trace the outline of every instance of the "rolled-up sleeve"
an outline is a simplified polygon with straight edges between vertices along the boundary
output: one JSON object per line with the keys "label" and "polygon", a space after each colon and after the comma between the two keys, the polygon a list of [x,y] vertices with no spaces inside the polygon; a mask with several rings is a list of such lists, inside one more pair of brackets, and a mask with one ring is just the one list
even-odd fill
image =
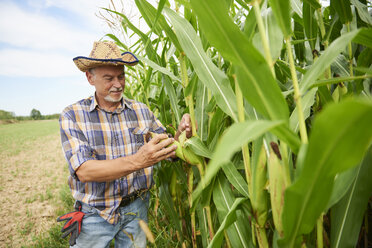
{"label": "rolled-up sleeve", "polygon": [[65,110],[61,115],[59,120],[61,137],[62,149],[69,166],[69,170],[72,177],[78,179],[76,172],[79,167],[86,161],[94,159],[93,154],[93,149],[89,145],[87,139],[82,131],[77,124],[75,119],[72,113]]}

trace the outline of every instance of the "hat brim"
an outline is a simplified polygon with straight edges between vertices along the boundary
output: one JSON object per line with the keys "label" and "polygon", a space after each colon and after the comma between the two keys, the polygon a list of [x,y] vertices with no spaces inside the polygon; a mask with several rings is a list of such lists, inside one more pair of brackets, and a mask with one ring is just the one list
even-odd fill
{"label": "hat brim", "polygon": [[73,60],[76,66],[83,72],[85,72],[92,68],[93,68],[105,65],[113,65],[117,66],[122,65],[132,66],[136,65],[139,61],[137,57],[133,54],[129,52],[126,52],[121,54],[121,58],[113,59],[100,59],[81,56],[80,56],[73,58]]}

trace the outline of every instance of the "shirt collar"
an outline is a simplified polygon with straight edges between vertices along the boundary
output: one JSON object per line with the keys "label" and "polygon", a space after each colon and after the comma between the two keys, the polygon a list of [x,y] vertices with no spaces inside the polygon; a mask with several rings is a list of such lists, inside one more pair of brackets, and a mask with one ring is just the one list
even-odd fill
{"label": "shirt collar", "polygon": [[[133,109],[132,104],[132,102],[128,100],[123,97],[120,102],[120,104],[114,112],[118,112],[119,113],[125,109],[127,106],[129,109]],[[99,107],[95,94],[92,97],[91,95],[92,100],[91,102],[89,111],[91,112],[97,108]]]}

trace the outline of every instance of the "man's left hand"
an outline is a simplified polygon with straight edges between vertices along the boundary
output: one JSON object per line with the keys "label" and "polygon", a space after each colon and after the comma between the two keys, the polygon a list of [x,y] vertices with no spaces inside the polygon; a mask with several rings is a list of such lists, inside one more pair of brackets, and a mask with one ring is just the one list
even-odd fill
{"label": "man's left hand", "polygon": [[[178,127],[177,132],[175,136],[175,139],[178,140],[179,135],[184,131],[186,131],[186,137],[188,138],[192,137],[192,127],[190,114],[186,113],[187,114],[184,114]],[[196,127],[197,129],[197,124]]]}

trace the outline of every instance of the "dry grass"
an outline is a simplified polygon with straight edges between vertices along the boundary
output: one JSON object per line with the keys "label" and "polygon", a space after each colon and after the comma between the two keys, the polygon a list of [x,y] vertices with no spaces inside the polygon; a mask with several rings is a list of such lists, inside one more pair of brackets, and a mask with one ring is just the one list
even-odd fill
{"label": "dry grass", "polygon": [[[40,121],[37,126],[33,127],[28,126],[33,122],[25,123],[11,124],[0,126],[0,156],[1,160],[0,165],[1,170],[0,181],[0,201],[2,206],[0,210],[0,218],[3,224],[0,229],[0,247],[19,247],[31,245],[39,237],[48,230],[56,223],[56,213],[59,207],[59,192],[62,185],[66,184],[67,172],[66,164],[61,149],[57,120],[50,121]],[[44,129],[42,134],[38,134],[39,130],[32,130],[35,128]],[[24,125],[19,127],[15,127],[11,125]]]}

